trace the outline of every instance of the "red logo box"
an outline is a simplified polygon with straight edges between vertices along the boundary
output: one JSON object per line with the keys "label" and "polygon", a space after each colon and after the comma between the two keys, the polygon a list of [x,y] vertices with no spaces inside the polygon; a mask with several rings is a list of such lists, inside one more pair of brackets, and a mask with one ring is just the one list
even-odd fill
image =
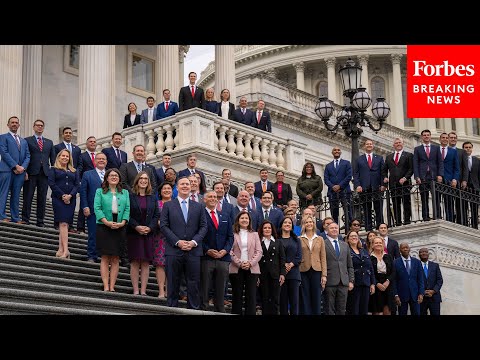
{"label": "red logo box", "polygon": [[480,117],[480,45],[407,45],[407,113],[409,118],[440,118],[444,117],[459,118],[469,118]]}

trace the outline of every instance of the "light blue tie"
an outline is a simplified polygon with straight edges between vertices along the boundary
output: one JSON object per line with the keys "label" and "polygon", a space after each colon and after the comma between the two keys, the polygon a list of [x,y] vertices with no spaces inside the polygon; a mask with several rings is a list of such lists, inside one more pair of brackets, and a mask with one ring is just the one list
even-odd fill
{"label": "light blue tie", "polygon": [[410,266],[409,261],[411,261],[407,259],[406,261],[405,259],[406,266],[406,270],[409,275],[410,273]]}
{"label": "light blue tie", "polygon": [[424,263],[423,266],[424,271],[426,279],[427,277],[428,279],[428,269],[426,263]]}
{"label": "light blue tie", "polygon": [[334,240],[335,250],[338,258],[340,254],[340,250],[338,245],[338,241],[336,240]]}
{"label": "light blue tie", "polygon": [[187,207],[186,204],[186,200],[183,200],[181,204],[182,204],[182,212],[184,217],[185,223],[187,223],[188,213]]}
{"label": "light blue tie", "polygon": [[69,143],[67,143],[67,151],[68,149],[70,153],[72,153],[71,146],[71,144]]}

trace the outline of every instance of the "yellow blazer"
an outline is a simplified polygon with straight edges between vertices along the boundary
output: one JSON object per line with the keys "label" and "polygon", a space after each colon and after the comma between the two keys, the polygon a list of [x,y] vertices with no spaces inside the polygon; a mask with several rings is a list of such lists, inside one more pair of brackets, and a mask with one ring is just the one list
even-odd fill
{"label": "yellow blazer", "polygon": [[306,236],[302,235],[300,237],[302,249],[302,259],[300,263],[299,268],[300,272],[305,272],[312,268],[316,271],[321,271],[323,276],[327,276],[327,270],[326,255],[325,244],[324,240],[320,235],[313,239],[312,251],[309,247],[309,242]]}

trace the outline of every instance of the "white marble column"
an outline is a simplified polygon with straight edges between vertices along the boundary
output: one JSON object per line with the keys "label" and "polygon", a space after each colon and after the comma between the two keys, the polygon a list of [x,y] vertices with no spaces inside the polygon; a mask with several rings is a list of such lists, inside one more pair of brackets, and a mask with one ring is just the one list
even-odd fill
{"label": "white marble column", "polygon": [[[181,87],[185,80],[184,69],[185,57],[189,50],[190,46],[191,45],[179,45],[179,83]],[[163,97],[160,96],[157,101],[158,104],[162,101],[163,101]],[[159,90],[163,92],[163,89]]]}
{"label": "white marble column", "polygon": [[[464,136],[466,135],[466,131],[465,118],[455,118],[456,132],[458,136]],[[472,120],[470,119],[469,121],[471,122]],[[472,135],[471,133],[468,135]]]}
{"label": "white marble column", "polygon": [[80,47],[79,60],[79,112],[77,138],[79,144],[84,144],[89,135],[98,138],[111,135],[116,124],[114,107],[115,99],[115,45],[83,45]]}
{"label": "white marble column", "polygon": [[[369,81],[368,64],[369,56],[367,53],[366,55],[362,55],[358,56],[359,65],[362,67],[361,81],[361,85],[368,90],[366,90],[369,94],[371,97],[371,90],[369,87]],[[368,115],[372,115],[371,108],[373,107],[369,106],[366,112]],[[377,100],[372,98],[372,105]]]}
{"label": "white marble column", "polygon": [[164,89],[169,89],[171,93],[171,100],[177,102],[180,89],[184,81],[179,82],[179,76],[178,76],[180,69],[178,58],[179,50],[177,45],[157,45],[157,59],[159,71],[156,82],[156,91],[158,102],[159,104],[163,98],[162,94]]}
{"label": "white marble column", "polygon": [[22,87],[23,53],[23,45],[0,45],[0,120],[2,129],[1,133],[5,133],[9,129],[6,125],[8,120],[11,116],[15,116],[19,117],[20,123],[20,130],[22,135],[24,134],[22,116]]}
{"label": "white marble column", "polygon": [[401,54],[391,54],[391,58],[393,69],[393,99],[391,99],[389,103],[393,109],[392,114],[392,120],[391,124],[401,129],[404,129],[404,124],[403,101],[402,90],[401,75],[400,62],[403,55]]}
{"label": "white marble column", "polygon": [[327,66],[327,71],[328,93],[328,98],[332,101],[338,104],[337,96],[336,83],[336,75],[335,66],[336,60],[333,56],[328,58],[324,58]]}
{"label": "white marble column", "polygon": [[230,101],[235,104],[237,104],[236,99],[236,94],[235,87],[236,89],[235,72],[234,45],[215,45],[215,92],[219,102],[220,100],[220,94],[222,89],[228,89],[230,92]]}
{"label": "white marble column", "polygon": [[293,65],[296,71],[296,75],[297,89],[303,91],[305,91],[305,76],[304,74],[305,66],[304,62],[295,62],[297,63],[293,63]]}
{"label": "white marble column", "polygon": [[[21,134],[24,136],[30,136],[33,132],[33,124],[37,119],[41,119],[41,81],[42,59],[42,45],[25,45],[23,53],[23,65],[22,88],[22,110],[21,121],[22,119]],[[52,133],[52,129],[50,129],[50,133]]]}

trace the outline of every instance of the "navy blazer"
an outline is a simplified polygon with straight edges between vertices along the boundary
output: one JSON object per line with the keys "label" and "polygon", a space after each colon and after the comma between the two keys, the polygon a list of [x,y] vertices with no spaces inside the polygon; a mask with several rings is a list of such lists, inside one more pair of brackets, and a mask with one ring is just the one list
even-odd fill
{"label": "navy blazer", "polygon": [[355,276],[354,285],[357,286],[365,286],[376,285],[377,282],[375,278],[374,271],[372,263],[370,256],[366,250],[362,248],[359,251],[357,255],[349,245],[354,271],[354,278]]}
{"label": "navy blazer", "polygon": [[[81,150],[78,146],[71,143],[73,165],[76,170],[78,168],[81,154]],[[57,144],[54,146],[55,150],[55,158],[62,149],[66,149],[64,142],[60,142],[62,143]]]}
{"label": "navy blazer", "polygon": [[128,223],[127,233],[134,234],[139,234],[135,229],[136,226],[148,226],[151,230],[152,234],[158,231],[158,222],[160,214],[158,203],[154,195],[146,195],[147,206],[147,210],[146,219],[144,223],[142,220],[142,215],[140,205],[137,198],[137,195],[133,193],[129,193],[130,201],[130,217]]}
{"label": "navy blazer", "polygon": [[107,159],[106,170],[110,169],[111,168],[115,168],[120,169],[120,168],[123,163],[127,163],[127,154],[124,150],[120,150],[119,149],[120,153],[121,160],[118,159],[115,149],[112,147],[108,147],[110,148],[106,148],[102,149],[102,153],[106,154]]}
{"label": "navy blazer", "polygon": [[285,253],[285,263],[290,263],[291,261],[294,265],[288,273],[286,273],[286,280],[296,280],[301,281],[301,277],[299,269],[299,265],[302,259],[302,249],[300,240],[296,237],[291,237],[287,239],[281,238],[278,239],[282,243]]}
{"label": "navy blazer", "polygon": [[169,102],[169,106],[167,112],[165,109],[165,102],[163,102],[157,106],[156,118],[154,119],[157,120],[162,119],[171,116],[175,115],[179,110],[178,104],[176,102],[170,101]]}
{"label": "navy blazer", "polygon": [[389,237],[388,235],[388,239],[387,250],[388,254],[392,256],[393,259],[399,258],[401,255],[399,249],[399,243],[395,240]]}
{"label": "navy blazer", "polygon": [[260,122],[258,122],[257,115],[257,111],[253,112],[254,120],[254,127],[265,131],[272,132],[271,123],[271,118],[269,112],[263,110]]}
{"label": "navy blazer", "polygon": [[357,158],[356,163],[356,168],[354,174],[354,185],[356,189],[360,185],[364,191],[370,189],[373,191],[378,191],[383,184],[383,180],[381,176],[381,172],[384,162],[383,157],[372,153],[372,168],[369,167],[365,153]]}
{"label": "navy blazer", "polygon": [[[446,146],[445,149],[447,153],[443,160],[444,168],[444,175],[443,182],[449,184],[450,184],[453,179],[456,179],[458,183],[460,180],[460,166],[458,158],[457,149]],[[441,146],[440,148],[440,154],[441,152]]]}
{"label": "navy blazer", "polygon": [[0,168],[0,172],[9,172],[13,173],[13,170],[17,164],[26,169],[28,168],[30,161],[30,156],[29,147],[26,140],[18,136],[20,144],[20,151],[13,136],[8,132],[7,133],[0,135],[0,153],[1,157]]}
{"label": "navy blazer", "polygon": [[95,169],[95,167],[92,161],[92,159],[90,155],[90,152],[84,151],[80,156],[77,170],[79,174],[79,180],[81,181],[83,177],[83,174],[87,171]]}
{"label": "navy blazer", "polygon": [[[330,197],[335,194],[351,193],[350,183],[352,179],[352,167],[350,162],[340,158],[337,169],[335,169],[334,160],[326,165],[324,173],[324,181],[328,188],[328,196]],[[334,185],[340,185],[341,190],[339,193],[335,193],[332,189]]]}
{"label": "navy blazer", "polygon": [[90,209],[91,214],[94,214],[94,201],[96,190],[101,187],[102,182],[96,170],[90,170],[85,172],[82,179],[80,189],[80,209],[83,209],[87,207]]}
{"label": "navy blazer", "polygon": [[[280,226],[280,224],[284,217],[283,212],[274,206],[272,206],[268,213],[268,220],[275,226],[275,230],[277,230],[277,233]],[[265,217],[265,209],[261,208],[258,208],[257,211],[259,213],[260,217],[260,221],[258,224],[258,226],[264,221]]]}
{"label": "navy blazer", "polygon": [[422,266],[420,260],[410,257],[411,262],[410,267],[410,274],[408,274],[404,264],[403,258],[401,257],[394,260],[395,273],[396,273],[393,283],[393,294],[399,296],[401,302],[417,301],[419,294],[424,295],[425,291],[424,282],[424,275]]}
{"label": "navy blazer", "polygon": [[41,152],[35,136],[31,136],[25,138],[29,148],[30,156],[30,162],[26,172],[30,175],[39,175],[42,168],[43,170],[43,174],[47,177],[49,172],[50,166],[54,166],[56,157],[54,146],[52,140],[46,138],[42,136],[43,147]]}
{"label": "navy blazer", "polygon": [[423,143],[422,144],[414,148],[414,156],[413,160],[414,174],[415,179],[419,178],[422,180],[426,179],[427,172],[427,168],[429,168],[431,174],[432,180],[436,180],[436,176],[444,176],[444,163],[441,154],[440,146],[436,145],[430,144],[430,155],[431,156],[427,157]]}
{"label": "navy blazer", "polygon": [[61,199],[64,194],[69,194],[73,196],[71,202],[76,201],[76,195],[80,186],[78,171],[72,172],[69,170],[66,171],[52,167],[51,167],[49,171],[48,178],[48,184],[52,191],[52,197],[57,197],[55,198]]}
{"label": "navy blazer", "polygon": [[230,217],[217,211],[218,231],[215,227],[209,209],[205,208],[207,227],[207,231],[203,243],[203,253],[206,258],[210,258],[207,254],[207,250],[213,249],[219,251],[224,249],[228,253],[218,260],[231,262],[230,251],[233,245],[233,226]]}
{"label": "navy blazer", "polygon": [[[147,124],[148,122],[148,108],[143,110],[142,109],[141,116],[141,123],[143,124]],[[156,120],[157,108],[158,107],[153,107],[153,117],[152,121],[154,121]]]}
{"label": "navy blazer", "polygon": [[141,124],[141,115],[137,114],[136,115],[133,126],[130,119],[130,114],[126,114],[124,118],[124,120],[123,129]]}
{"label": "navy blazer", "polygon": [[249,126],[256,127],[255,125],[256,121],[255,118],[255,114],[252,110],[248,109],[245,110],[245,114],[243,114],[241,109],[239,106],[234,112],[234,118],[233,120],[239,123]]}
{"label": "navy blazer", "polygon": [[[177,177],[176,176],[177,181],[182,177],[187,177],[191,175],[190,169],[186,168],[178,172]],[[205,176],[203,172],[197,169],[195,169],[195,173],[197,173],[199,174],[201,178],[202,184],[206,184]]]}
{"label": "navy blazer", "polygon": [[172,256],[183,256],[185,252],[175,245],[180,240],[194,240],[198,245],[188,252],[193,256],[203,256],[203,240],[207,232],[207,222],[203,204],[188,200],[188,213],[187,222],[185,222],[179,200],[175,199],[174,200],[164,203],[160,219],[160,230],[165,235],[166,241],[166,255]]}
{"label": "navy blazer", "polygon": [[[260,199],[261,199],[263,192],[262,188],[262,184],[261,180],[254,183],[255,189],[254,196]],[[266,189],[268,191],[272,191],[273,182],[267,180],[267,184]]]}
{"label": "navy blazer", "polygon": [[235,219],[234,212],[234,208],[236,207],[224,200],[221,205],[222,206],[221,209],[223,209],[219,212],[224,216],[226,216],[230,218],[230,221],[233,227],[233,224]]}
{"label": "navy blazer", "polygon": [[427,297],[424,297],[424,301],[427,299],[431,299],[432,302],[442,302],[440,290],[443,284],[443,279],[439,265],[436,263],[428,260],[428,277],[426,277],[423,268],[423,262],[422,265],[422,269],[424,282],[425,286],[425,290],[434,290],[435,294],[431,298]]}
{"label": "navy blazer", "polygon": [[179,111],[187,110],[193,108],[204,108],[204,104],[205,98],[203,89],[199,87],[195,86],[194,99],[192,96],[190,84],[189,85],[181,88],[179,94],[178,102],[179,107]]}

